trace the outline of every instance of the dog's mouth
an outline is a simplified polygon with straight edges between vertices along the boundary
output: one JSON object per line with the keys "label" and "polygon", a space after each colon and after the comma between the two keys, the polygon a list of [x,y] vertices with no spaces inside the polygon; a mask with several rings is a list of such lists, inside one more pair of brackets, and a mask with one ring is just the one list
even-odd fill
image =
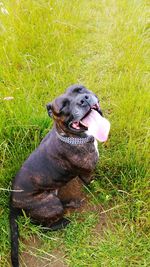
{"label": "dog's mouth", "polygon": [[90,114],[93,110],[97,112],[102,116],[102,112],[101,111],[98,103],[97,103],[95,104],[94,104],[82,118],[78,121],[71,122],[71,124],[70,125],[73,130],[78,131],[84,131],[88,130],[89,125],[88,120],[88,118]]}
{"label": "dog's mouth", "polygon": [[83,117],[77,122],[72,122],[71,126],[74,131],[79,132],[84,131],[88,131],[88,133],[101,142],[105,142],[107,140],[110,128],[110,124],[109,121],[102,116],[102,113],[98,104],[94,104]]}

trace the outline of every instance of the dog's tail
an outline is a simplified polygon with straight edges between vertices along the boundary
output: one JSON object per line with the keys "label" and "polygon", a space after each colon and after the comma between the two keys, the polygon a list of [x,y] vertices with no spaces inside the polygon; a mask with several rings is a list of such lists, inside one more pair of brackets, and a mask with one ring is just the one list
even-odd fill
{"label": "dog's tail", "polygon": [[16,221],[19,214],[18,209],[12,207],[11,202],[10,205],[10,228],[11,244],[11,256],[12,266],[15,267],[19,267],[18,252],[19,244],[18,240],[19,236],[18,225]]}

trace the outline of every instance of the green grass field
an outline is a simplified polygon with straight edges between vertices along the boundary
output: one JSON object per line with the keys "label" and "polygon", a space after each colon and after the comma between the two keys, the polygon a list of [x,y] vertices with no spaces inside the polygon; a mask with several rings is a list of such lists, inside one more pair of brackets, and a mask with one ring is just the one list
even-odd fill
{"label": "green grass field", "polygon": [[[28,155],[37,147],[40,141],[52,126],[52,121],[48,118],[45,105],[65,90],[70,85],[76,83],[83,84],[92,90],[99,96],[103,112],[111,123],[111,132],[109,140],[106,144],[99,144],[100,159],[95,174],[95,180],[86,192],[94,208],[101,206],[102,212],[95,208],[82,213],[72,212],[72,222],[69,227],[62,231],[53,233],[43,233],[40,228],[31,224],[29,219],[25,217],[19,219],[20,235],[21,266],[33,267],[44,266],[61,267],[65,266],[74,267],[123,267],[130,266],[146,267],[150,266],[150,243],[148,239],[149,222],[148,218],[149,210],[148,193],[149,139],[149,117],[150,95],[148,89],[149,80],[148,63],[148,1],[136,0],[106,0],[102,1],[74,0],[70,1],[36,0],[7,1],[0,2],[0,112],[0,144],[1,161],[0,184],[0,267],[6,267],[10,266],[9,224],[8,220],[9,202],[9,191],[12,179],[19,168]],[[24,251],[28,252],[28,259]],[[12,101],[7,99],[13,97]]]}

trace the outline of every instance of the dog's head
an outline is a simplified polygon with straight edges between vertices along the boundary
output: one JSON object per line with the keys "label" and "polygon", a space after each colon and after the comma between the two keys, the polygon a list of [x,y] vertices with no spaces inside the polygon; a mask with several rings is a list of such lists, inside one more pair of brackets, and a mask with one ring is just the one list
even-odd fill
{"label": "dog's head", "polygon": [[49,116],[53,118],[55,122],[57,127],[61,129],[65,132],[69,132],[71,133],[78,134],[83,133],[83,132],[88,130],[88,127],[83,121],[89,114],[92,110],[96,110],[100,115],[102,115],[102,111],[100,110],[99,101],[96,95],[92,92],[83,86],[81,85],[74,85],[70,87],[69,87],[64,94],[55,99],[52,103],[47,104],[47,109]]}

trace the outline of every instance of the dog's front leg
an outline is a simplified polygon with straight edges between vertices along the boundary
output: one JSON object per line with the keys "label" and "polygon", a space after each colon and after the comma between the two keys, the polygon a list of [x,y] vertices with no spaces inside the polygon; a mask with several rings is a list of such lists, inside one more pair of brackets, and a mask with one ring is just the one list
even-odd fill
{"label": "dog's front leg", "polygon": [[72,209],[80,208],[82,204],[83,200],[79,200],[77,199],[75,200],[65,201],[61,201],[62,204],[64,208],[74,208]]}
{"label": "dog's front leg", "polygon": [[90,173],[90,175],[86,174],[88,175],[79,175],[80,180],[87,186],[88,186],[93,179],[93,177]]}

